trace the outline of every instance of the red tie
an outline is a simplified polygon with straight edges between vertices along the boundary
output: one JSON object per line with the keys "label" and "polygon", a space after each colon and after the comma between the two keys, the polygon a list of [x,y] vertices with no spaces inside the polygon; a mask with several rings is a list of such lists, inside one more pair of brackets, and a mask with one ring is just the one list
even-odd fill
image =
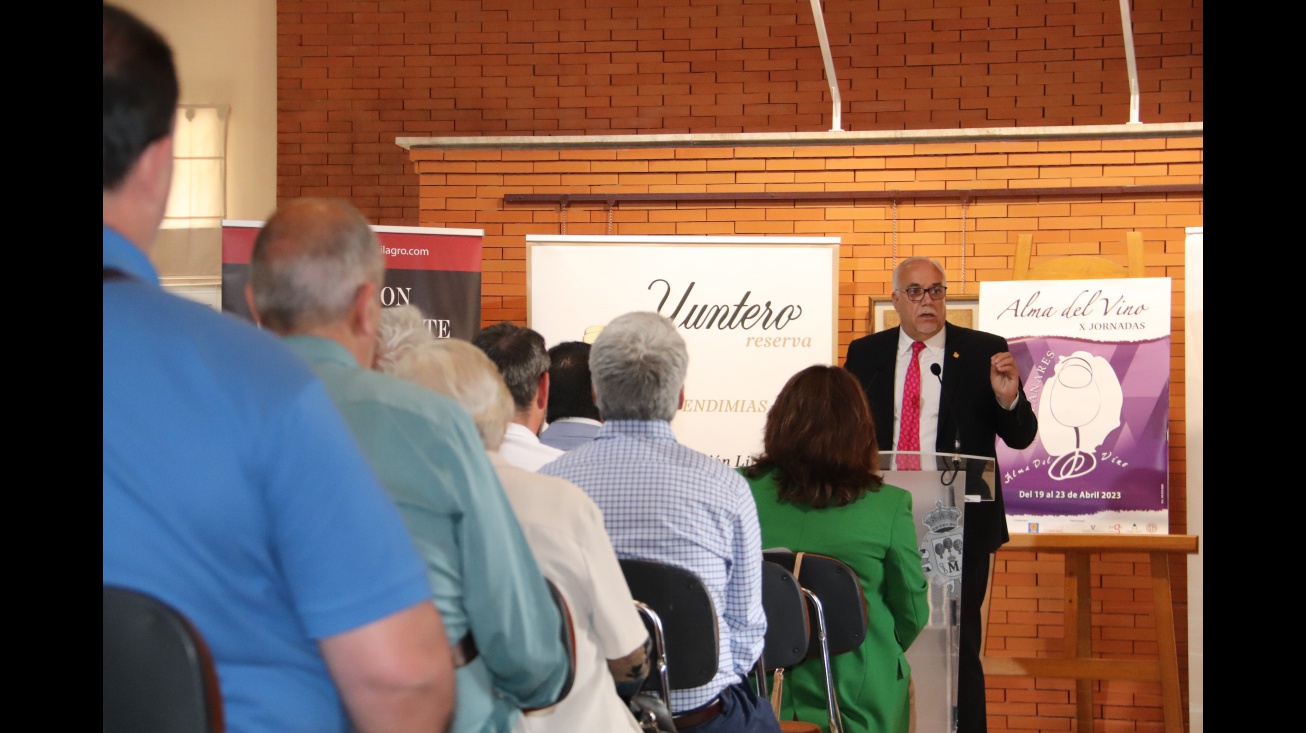
{"label": "red tie", "polygon": [[[921,398],[920,387],[921,381],[919,355],[925,346],[923,342],[916,341],[912,342],[912,354],[904,384],[903,399],[900,423],[900,433],[897,448],[902,451],[920,451],[920,408]],[[900,470],[920,470],[920,455],[898,455],[896,467]]]}

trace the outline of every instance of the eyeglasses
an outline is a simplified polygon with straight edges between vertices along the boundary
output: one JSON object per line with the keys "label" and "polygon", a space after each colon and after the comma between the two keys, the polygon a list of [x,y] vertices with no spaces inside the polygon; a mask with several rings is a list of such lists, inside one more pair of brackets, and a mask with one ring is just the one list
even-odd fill
{"label": "eyeglasses", "polygon": [[946,286],[936,285],[927,289],[917,286],[913,286],[901,289],[900,292],[904,293],[909,301],[916,302],[923,300],[925,294],[928,293],[932,300],[939,300],[944,298],[947,290]]}

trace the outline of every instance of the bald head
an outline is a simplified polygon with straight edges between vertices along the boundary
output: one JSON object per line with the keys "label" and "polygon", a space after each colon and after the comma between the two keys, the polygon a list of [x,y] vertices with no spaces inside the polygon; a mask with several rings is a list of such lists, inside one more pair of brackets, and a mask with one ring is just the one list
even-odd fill
{"label": "bald head", "polygon": [[336,324],[350,317],[352,308],[361,288],[378,291],[384,280],[384,255],[377,238],[363,215],[349,202],[331,199],[297,199],[283,205],[269,219],[256,237],[251,261],[250,284],[251,306],[261,323],[282,334],[302,332]]}

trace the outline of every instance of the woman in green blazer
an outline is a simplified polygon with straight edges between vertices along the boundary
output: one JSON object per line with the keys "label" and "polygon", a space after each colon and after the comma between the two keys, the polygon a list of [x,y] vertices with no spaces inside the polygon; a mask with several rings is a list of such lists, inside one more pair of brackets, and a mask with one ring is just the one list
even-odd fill
{"label": "woman in green blazer", "polygon": [[[830,555],[851,566],[866,596],[869,625],[866,641],[856,650],[833,658],[833,675],[845,728],[850,733],[907,733],[910,721],[909,687],[910,667],[904,654],[928,621],[928,582],[922,569],[909,492],[882,482],[874,427],[864,392],[855,377],[839,367],[816,365],[798,372],[783,388],[766,418],[763,453],[741,471],[750,484],[757,504],[763,547]],[[821,660],[810,658],[786,673],[779,719],[814,722],[829,732],[823,670]]]}

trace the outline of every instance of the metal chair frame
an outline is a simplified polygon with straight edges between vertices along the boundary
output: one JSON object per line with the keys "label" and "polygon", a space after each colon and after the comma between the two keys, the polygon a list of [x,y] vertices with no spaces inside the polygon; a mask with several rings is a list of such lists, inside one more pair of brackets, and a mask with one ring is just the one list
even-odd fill
{"label": "metal chair frame", "polygon": [[833,682],[832,667],[824,609],[819,597],[807,588],[801,588],[811,609],[811,615],[816,617],[818,640],[823,667],[827,699],[827,712],[829,719],[830,733],[843,733],[844,727]]}
{"label": "metal chair frame", "polygon": [[638,600],[634,600],[634,604],[644,621],[647,628],[652,630],[651,636],[653,649],[652,667],[655,673],[658,690],[664,702],[669,703],[670,686],[665,644],[664,629],[660,616],[648,605]]}
{"label": "metal chair frame", "polygon": [[[850,567],[835,558],[813,553],[802,553],[805,559],[796,576],[807,602],[809,618],[816,620],[809,639],[807,658],[818,658],[822,660],[827,696],[827,711],[830,733],[844,733],[845,729],[833,680],[831,657],[856,649],[866,640],[867,622],[865,598],[860,583]],[[764,552],[766,559],[782,566],[792,572],[799,552]],[[831,647],[831,625],[828,621],[827,611],[838,614],[839,639],[836,647]],[[826,587],[823,573],[809,571],[817,567],[825,568],[836,581]]]}

